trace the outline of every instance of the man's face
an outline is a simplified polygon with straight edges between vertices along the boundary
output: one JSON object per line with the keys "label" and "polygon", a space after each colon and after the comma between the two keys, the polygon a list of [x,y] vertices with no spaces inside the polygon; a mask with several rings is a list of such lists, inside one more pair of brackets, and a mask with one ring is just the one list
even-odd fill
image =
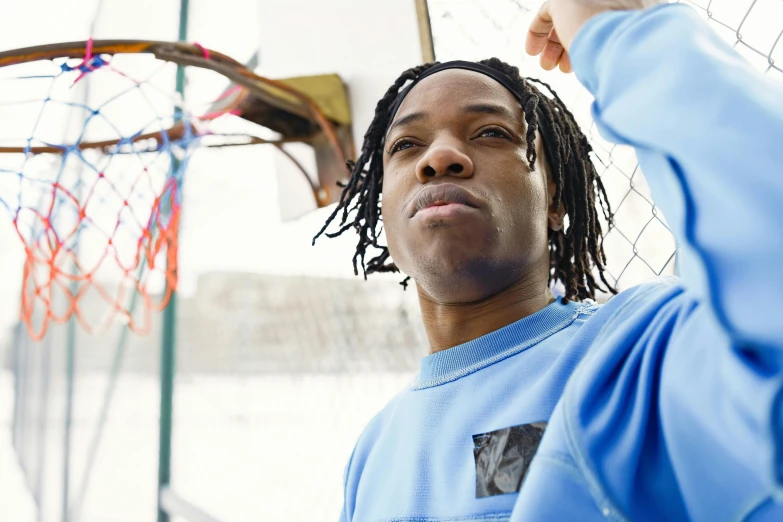
{"label": "man's face", "polygon": [[519,102],[502,85],[480,73],[453,69],[436,73],[417,84],[403,101],[388,132],[384,147],[383,166],[382,217],[390,252],[396,265],[416,281],[420,292],[437,301],[447,303],[474,302],[493,296],[522,279],[546,283],[549,262],[547,231],[556,214],[550,207],[555,185],[548,181],[540,140],[537,139],[538,157],[535,171],[531,173],[526,158],[525,122]]}

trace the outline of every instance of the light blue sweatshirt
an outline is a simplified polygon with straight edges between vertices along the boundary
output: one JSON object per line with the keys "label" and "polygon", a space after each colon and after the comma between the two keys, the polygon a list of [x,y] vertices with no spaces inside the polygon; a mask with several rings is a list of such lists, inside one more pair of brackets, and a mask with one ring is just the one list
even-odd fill
{"label": "light blue sweatshirt", "polygon": [[346,470],[343,521],[584,521],[603,520],[666,521],[783,521],[783,135],[783,86],[757,73],[685,5],[665,5],[643,11],[610,12],[594,18],[582,28],[572,46],[571,59],[579,80],[595,95],[593,114],[603,136],[614,142],[634,146],[657,204],[662,208],[682,248],[679,279],[667,279],[626,290],[605,304],[555,302],[537,313],[470,342],[424,357],[417,379],[372,420],[359,439]]}

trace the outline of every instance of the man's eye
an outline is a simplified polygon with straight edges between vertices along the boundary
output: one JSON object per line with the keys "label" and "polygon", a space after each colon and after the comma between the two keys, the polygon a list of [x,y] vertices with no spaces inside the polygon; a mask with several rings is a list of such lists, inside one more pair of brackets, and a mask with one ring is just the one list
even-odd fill
{"label": "man's eye", "polygon": [[390,155],[395,153],[409,148],[414,146],[415,144],[409,140],[405,139],[401,139],[394,143],[394,144],[390,150]]}
{"label": "man's eye", "polygon": [[494,127],[485,129],[480,132],[479,137],[498,138],[506,138],[506,139],[510,138],[509,134],[505,131],[499,128]]}

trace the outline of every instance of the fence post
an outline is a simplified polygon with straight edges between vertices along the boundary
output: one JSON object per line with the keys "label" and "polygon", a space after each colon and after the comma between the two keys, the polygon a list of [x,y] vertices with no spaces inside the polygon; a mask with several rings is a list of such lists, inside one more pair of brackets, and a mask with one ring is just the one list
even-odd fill
{"label": "fence post", "polygon": [[[175,372],[175,347],[176,309],[177,297],[176,292],[173,288],[169,302],[163,313],[161,357],[161,392],[159,444],[158,503],[158,511],[157,522],[170,522],[170,517],[161,501],[161,493],[169,488],[171,476],[171,450],[173,399],[173,391]],[[181,0],[180,7],[179,34],[177,38],[181,41],[187,41],[188,10],[189,0]],[[181,65],[177,67],[176,90],[184,100],[185,76],[185,69]],[[176,251],[168,250],[167,255],[176,255]],[[174,162],[172,172],[176,171],[178,166]]]}
{"label": "fence post", "polygon": [[[76,319],[73,315],[69,320],[67,324],[66,371],[66,402],[65,409],[63,451],[63,472],[62,517],[63,522],[69,522],[70,478],[71,447],[72,429],[73,403],[75,368],[75,353],[77,329]],[[75,283],[72,283],[71,288],[76,287]]]}
{"label": "fence post", "polygon": [[160,493],[169,486],[171,475],[171,449],[173,390],[175,367],[175,326],[176,304],[175,294],[172,293],[171,298],[163,313],[163,328],[161,354],[161,386],[159,454],[158,493],[158,522],[169,522],[169,516],[161,504]]}

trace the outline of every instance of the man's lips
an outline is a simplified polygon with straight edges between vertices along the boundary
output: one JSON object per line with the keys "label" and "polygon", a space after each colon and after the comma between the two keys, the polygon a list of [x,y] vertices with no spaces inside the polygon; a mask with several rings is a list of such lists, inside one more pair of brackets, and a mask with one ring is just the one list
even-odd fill
{"label": "man's lips", "polygon": [[456,210],[460,207],[480,208],[480,201],[468,191],[452,183],[441,183],[443,184],[431,185],[426,186],[418,192],[411,202],[410,218],[414,216],[420,211],[428,208],[428,213],[435,212],[442,213]]}
{"label": "man's lips", "polygon": [[438,204],[432,205],[418,211],[415,216],[415,219],[446,218],[456,218],[466,213],[475,212],[476,208],[459,203],[448,203],[439,205]]}

